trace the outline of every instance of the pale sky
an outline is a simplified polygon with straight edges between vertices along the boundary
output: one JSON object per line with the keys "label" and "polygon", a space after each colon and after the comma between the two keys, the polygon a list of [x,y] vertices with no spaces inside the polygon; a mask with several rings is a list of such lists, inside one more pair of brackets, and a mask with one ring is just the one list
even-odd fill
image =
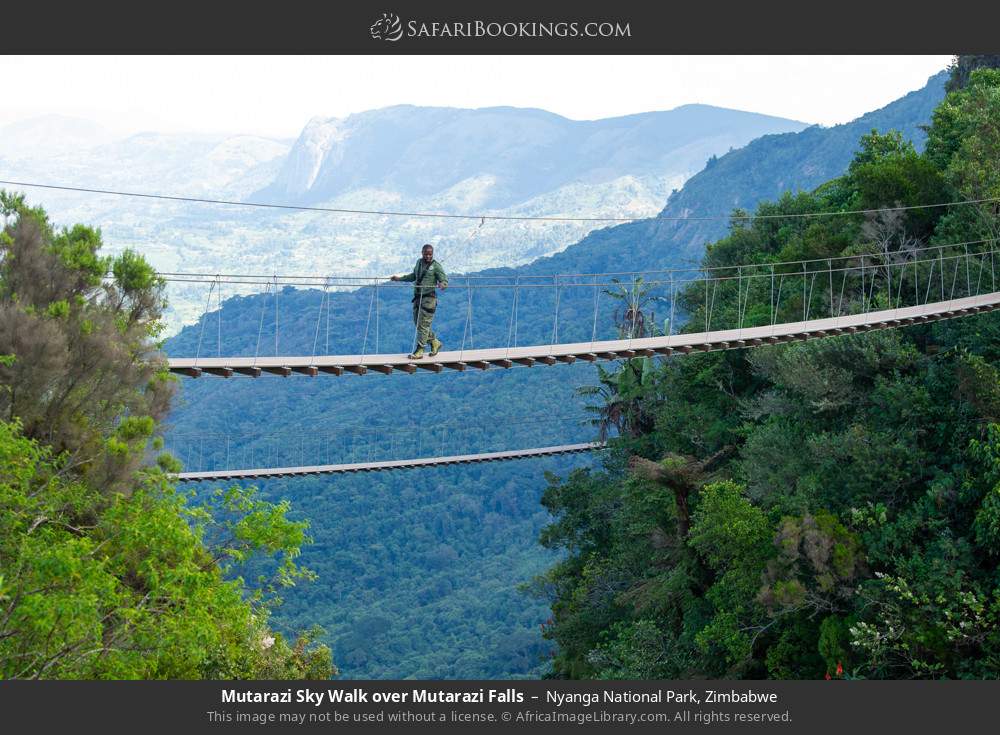
{"label": "pale sky", "polygon": [[3,84],[0,124],[53,112],[93,120],[121,134],[146,130],[243,133],[293,139],[312,116],[333,117],[396,104],[463,107],[508,106],[542,108],[573,119],[594,119],[677,107],[689,103],[704,103],[828,125],[846,122],[923,86],[928,77],[948,66],[951,56],[363,56],[0,56],[0,78]]}

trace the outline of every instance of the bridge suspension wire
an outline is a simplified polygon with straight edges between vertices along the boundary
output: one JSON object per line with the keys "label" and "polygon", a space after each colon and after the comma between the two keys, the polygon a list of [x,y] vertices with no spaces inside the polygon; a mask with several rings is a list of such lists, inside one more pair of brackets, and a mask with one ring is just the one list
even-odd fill
{"label": "bridge suspension wire", "polygon": [[[874,259],[883,257],[884,253],[868,252],[855,254],[791,261],[753,263],[719,266],[695,266],[637,271],[611,271],[599,273],[572,272],[547,274],[513,273],[509,275],[460,275],[451,277],[457,281],[466,281],[471,289],[498,288],[509,285],[497,283],[475,285],[471,282],[517,279],[520,289],[559,288],[566,285],[576,286],[593,284],[567,283],[567,278],[590,279],[594,277],[643,276],[659,276],[669,278],[672,274],[713,273],[719,271],[731,272],[735,269],[798,267],[804,264],[854,262],[860,259]],[[159,272],[159,276],[168,283],[208,283],[217,278],[234,285],[266,285],[276,281],[278,285],[321,288],[328,283],[331,288],[353,289],[373,285],[379,280],[382,287],[407,288],[406,284],[390,284],[376,277],[362,276],[314,276],[284,275]],[[892,251],[893,255],[942,251],[946,249],[997,242],[995,237],[928,246],[910,250]],[[601,282],[600,286],[608,287],[618,285],[612,282]],[[703,280],[698,277],[689,280]],[[552,281],[539,283],[531,281]],[[559,285],[554,281],[560,279]]]}
{"label": "bridge suspension wire", "polygon": [[[206,303],[201,322],[195,359],[197,365],[197,361],[200,357],[205,328],[207,320],[208,311],[213,293],[218,285],[218,280],[212,282],[206,299]],[[221,310],[220,312],[220,321],[221,319]]]}
{"label": "bridge suspension wire", "polygon": [[287,210],[361,215],[493,221],[601,222],[632,222],[650,220],[686,222],[691,221],[735,221],[785,219],[863,215],[892,212],[939,208],[1000,202],[1000,197],[984,198],[935,203],[827,212],[815,212],[776,214],[628,217],[599,216],[595,217],[511,215],[486,214],[482,213],[466,214],[412,211],[374,210],[279,204],[145,193],[87,187],[0,180],[0,184],[13,186],[127,197],[191,203]]}
{"label": "bridge suspension wire", "polygon": [[467,301],[466,318],[464,323],[462,339],[460,350],[461,355],[464,355],[466,342],[468,337],[470,344],[470,348],[472,345],[471,322],[472,318],[472,288],[466,288],[467,296]]}
{"label": "bridge suspension wire", "polygon": [[361,354],[363,356],[367,354],[368,338],[371,321],[377,288],[372,289],[372,294],[369,305],[362,346]]}
{"label": "bridge suspension wire", "polygon": [[275,275],[274,296],[275,320],[274,343],[275,343],[274,354],[276,355],[280,354],[279,349],[279,292],[277,278]]}
{"label": "bridge suspension wire", "polygon": [[313,342],[312,355],[315,356],[318,342],[320,329],[322,321],[324,305],[327,310],[327,324],[326,347],[326,351],[329,351],[329,287],[328,283],[324,285],[323,294],[317,314],[317,319]]}

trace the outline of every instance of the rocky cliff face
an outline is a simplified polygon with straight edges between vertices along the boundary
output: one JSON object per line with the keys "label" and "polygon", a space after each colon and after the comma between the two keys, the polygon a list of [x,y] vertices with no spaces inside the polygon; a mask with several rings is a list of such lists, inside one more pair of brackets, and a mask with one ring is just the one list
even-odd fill
{"label": "rocky cliff face", "polygon": [[[704,166],[705,160],[764,134],[802,130],[805,124],[780,118],[700,105],[689,105],[672,110],[591,121],[574,121],[542,110],[501,107],[477,109],[433,108],[398,106],[337,118],[315,118],[304,128],[274,181],[253,198],[303,204],[334,199],[352,190],[370,188],[392,191],[405,198],[428,197],[453,189],[475,187],[480,192],[478,207],[507,208],[569,184],[602,184],[627,175],[650,181],[684,177]],[[465,199],[454,201],[455,205],[470,203]]]}

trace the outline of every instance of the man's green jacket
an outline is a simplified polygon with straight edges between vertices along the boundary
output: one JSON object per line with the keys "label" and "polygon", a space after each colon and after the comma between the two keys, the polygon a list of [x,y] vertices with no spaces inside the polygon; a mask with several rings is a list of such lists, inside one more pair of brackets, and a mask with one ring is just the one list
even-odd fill
{"label": "man's green jacket", "polygon": [[439,284],[447,285],[447,277],[443,268],[438,261],[433,260],[428,266],[421,257],[417,262],[412,273],[401,277],[400,281],[414,282],[414,299],[418,298],[423,295],[434,295],[434,288]]}

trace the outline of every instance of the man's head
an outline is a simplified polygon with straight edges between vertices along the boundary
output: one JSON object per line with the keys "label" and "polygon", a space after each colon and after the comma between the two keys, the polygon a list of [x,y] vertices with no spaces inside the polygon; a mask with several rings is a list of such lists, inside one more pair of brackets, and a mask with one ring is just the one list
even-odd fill
{"label": "man's head", "polygon": [[422,249],[422,257],[425,262],[429,264],[433,261],[433,246],[429,244],[425,244]]}

